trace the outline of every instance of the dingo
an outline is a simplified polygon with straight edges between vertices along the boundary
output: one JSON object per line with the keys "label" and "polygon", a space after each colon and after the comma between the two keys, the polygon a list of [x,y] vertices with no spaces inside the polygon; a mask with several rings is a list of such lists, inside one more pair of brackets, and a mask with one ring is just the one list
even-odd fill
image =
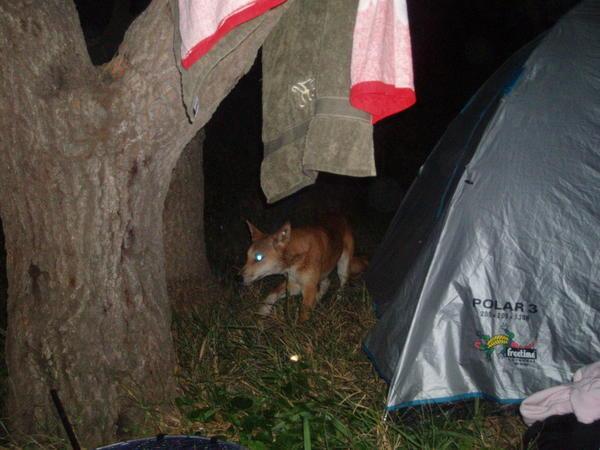
{"label": "dingo", "polygon": [[287,279],[274,289],[265,299],[259,311],[262,316],[269,315],[276,301],[286,295],[286,291],[291,295],[302,294],[303,299],[299,319],[302,323],[308,319],[316,303],[326,292],[330,284],[328,276],[336,265],[341,287],[344,286],[350,275],[358,274],[366,269],[367,261],[363,258],[354,257],[354,239],[347,221],[341,217],[331,217],[322,225],[292,229],[288,221],[276,232],[269,235],[262,232],[247,220],[253,243],[247,252],[247,261],[241,272],[245,286],[268,275],[281,274],[286,275]]}

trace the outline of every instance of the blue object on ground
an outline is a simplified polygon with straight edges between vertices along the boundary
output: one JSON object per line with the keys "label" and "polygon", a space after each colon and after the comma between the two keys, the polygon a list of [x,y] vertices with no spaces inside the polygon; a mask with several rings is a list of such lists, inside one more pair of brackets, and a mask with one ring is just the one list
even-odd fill
{"label": "blue object on ground", "polygon": [[161,450],[166,449],[189,450],[245,450],[245,448],[237,444],[224,442],[216,439],[198,436],[175,435],[171,436],[164,435],[160,435],[155,437],[132,440],[113,444],[107,446],[99,447],[95,450]]}

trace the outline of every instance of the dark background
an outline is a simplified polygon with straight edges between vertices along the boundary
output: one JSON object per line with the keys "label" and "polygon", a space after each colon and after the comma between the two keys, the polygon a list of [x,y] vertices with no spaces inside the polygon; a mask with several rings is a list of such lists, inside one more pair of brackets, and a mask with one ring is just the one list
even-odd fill
{"label": "dark background", "polygon": [[[205,128],[204,164],[206,201],[205,218],[209,259],[217,276],[226,276],[240,263],[248,238],[243,218],[248,218],[270,232],[285,219],[291,218],[293,224],[307,221],[319,205],[334,206],[345,210],[355,225],[359,251],[370,254],[380,240],[402,197],[429,153],[452,119],[478,88],[508,56],[551,25],[577,1],[571,0],[408,0],[417,102],[412,108],[377,123],[374,132],[378,178],[359,179],[321,174],[316,184],[272,206],[266,205],[259,184],[259,169],[262,156],[261,129],[261,70],[259,57],[251,70],[224,101]],[[87,45],[94,64],[103,64],[113,57],[130,22],[148,6],[150,0],[76,0]],[[6,305],[6,256],[4,250],[4,235],[0,230],[0,303]],[[2,315],[2,329],[5,325],[5,314]]]}

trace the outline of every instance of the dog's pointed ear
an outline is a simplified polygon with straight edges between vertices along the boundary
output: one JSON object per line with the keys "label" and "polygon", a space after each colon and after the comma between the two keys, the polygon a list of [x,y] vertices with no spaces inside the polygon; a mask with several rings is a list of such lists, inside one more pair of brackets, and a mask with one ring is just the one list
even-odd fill
{"label": "dog's pointed ear", "polygon": [[264,238],[266,235],[256,227],[248,220],[246,220],[251,236],[252,241],[255,241]]}
{"label": "dog's pointed ear", "polygon": [[289,220],[274,234],[275,238],[274,241],[274,245],[279,248],[285,247],[288,243],[290,239],[291,231],[291,226]]}

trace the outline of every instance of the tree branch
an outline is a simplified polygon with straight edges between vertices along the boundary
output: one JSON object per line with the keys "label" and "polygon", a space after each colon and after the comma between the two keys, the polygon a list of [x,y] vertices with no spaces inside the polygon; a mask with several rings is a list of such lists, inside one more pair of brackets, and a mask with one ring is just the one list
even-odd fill
{"label": "tree branch", "polygon": [[[176,63],[173,45],[174,21],[168,0],[154,0],[145,11],[135,20],[126,34],[117,56],[104,68],[115,80],[119,80],[118,97],[130,102],[131,110],[141,114],[150,109],[161,112],[161,129],[168,130],[169,136],[162,135],[162,145],[175,145],[182,148],[210,118],[220,102],[251,67],[259,48],[286,8],[280,7],[268,12],[259,26],[232,52],[224,57],[213,70],[199,94],[207,107],[201,111],[193,124],[189,123],[183,104],[181,90],[181,79]],[[203,64],[202,59],[195,64]]]}

